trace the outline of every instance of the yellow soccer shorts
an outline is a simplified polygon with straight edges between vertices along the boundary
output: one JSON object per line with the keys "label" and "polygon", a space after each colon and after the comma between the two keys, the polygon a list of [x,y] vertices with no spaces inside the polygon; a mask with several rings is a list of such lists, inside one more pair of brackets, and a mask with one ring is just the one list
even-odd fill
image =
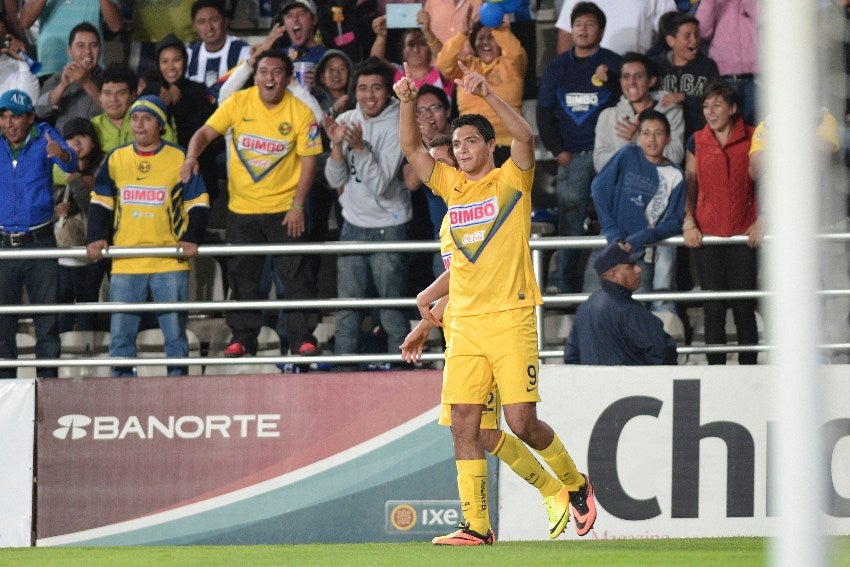
{"label": "yellow soccer shorts", "polygon": [[[485,407],[482,411],[480,429],[485,429],[496,430],[500,428],[500,416],[501,406],[498,392],[498,388],[494,385],[493,389],[491,390]],[[447,404],[441,404],[441,411],[437,424],[450,427],[452,423],[451,420],[451,405]],[[444,375],[444,385],[445,383],[445,373]]]}
{"label": "yellow soccer shorts", "polygon": [[450,323],[451,328],[447,351],[441,400],[442,404],[486,404],[494,382],[497,386],[502,405],[524,402],[539,402],[538,379],[539,368],[535,311],[533,307],[525,307],[487,314],[466,316],[453,316]]}

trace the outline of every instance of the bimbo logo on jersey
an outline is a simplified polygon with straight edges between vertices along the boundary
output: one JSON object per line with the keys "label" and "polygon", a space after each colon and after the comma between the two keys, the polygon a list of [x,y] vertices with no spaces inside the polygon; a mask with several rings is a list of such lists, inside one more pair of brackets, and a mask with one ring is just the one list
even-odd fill
{"label": "bimbo logo on jersey", "polygon": [[498,207],[496,198],[492,197],[487,200],[460,206],[454,206],[449,209],[449,216],[452,229],[492,222],[498,216]]}
{"label": "bimbo logo on jersey", "polygon": [[288,143],[285,141],[270,139],[252,135],[243,134],[239,138],[238,150],[249,150],[266,154],[285,155],[288,150]]}
{"label": "bimbo logo on jersey", "polygon": [[161,187],[125,186],[122,190],[122,200],[124,204],[132,204],[156,206],[161,205],[165,202],[167,194],[166,188]]}

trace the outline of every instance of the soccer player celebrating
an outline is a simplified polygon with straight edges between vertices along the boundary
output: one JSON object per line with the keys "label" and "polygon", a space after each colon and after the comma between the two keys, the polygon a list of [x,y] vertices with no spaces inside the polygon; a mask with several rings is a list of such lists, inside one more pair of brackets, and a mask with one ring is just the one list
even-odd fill
{"label": "soccer player celebrating", "polygon": [[[543,303],[533,272],[529,247],[531,195],[535,161],[532,129],[520,115],[491,90],[483,76],[459,64],[465,75],[455,83],[469,93],[481,97],[493,110],[512,135],[511,156],[500,169],[494,166],[495,134],[491,122],[477,114],[462,115],[452,123],[452,142],[459,169],[437,162],[422,144],[415,117],[416,88],[407,71],[394,87],[400,102],[400,142],[405,155],[421,181],[448,203],[451,235],[456,245],[451,261],[451,269],[438,279],[433,289],[435,297],[449,292],[452,317],[441,402],[451,405],[452,430],[458,474],[458,488],[465,521],[456,532],[432,540],[436,545],[478,545],[495,543],[488,512],[486,463],[480,432],[481,415],[494,382],[498,387],[507,423],[520,440],[540,454],[567,490],[558,492],[562,513],[558,523],[566,524],[568,499],[579,536],[589,532],[597,515],[592,486],[587,476],[580,473],[555,432],[537,417],[538,387],[538,357],[535,306]],[[511,337],[512,348],[505,349],[505,337]]]}

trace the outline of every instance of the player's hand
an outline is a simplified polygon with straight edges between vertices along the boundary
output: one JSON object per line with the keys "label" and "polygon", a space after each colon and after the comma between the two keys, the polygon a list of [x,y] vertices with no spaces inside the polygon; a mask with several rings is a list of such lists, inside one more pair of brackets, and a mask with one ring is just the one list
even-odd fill
{"label": "player's hand", "polygon": [[749,227],[745,233],[748,237],[747,245],[753,248],[758,247],[762,242],[764,234],[764,224],[763,217],[759,216],[755,222]]}
{"label": "player's hand", "polygon": [[400,347],[403,360],[409,363],[418,362],[420,359],[426,343],[430,324],[423,320],[408,334]]}
{"label": "player's hand", "polygon": [[198,255],[198,244],[196,243],[184,241],[179,241],[176,248],[178,252],[182,254],[185,258],[194,257]]}
{"label": "player's hand", "polygon": [[103,239],[89,243],[86,247],[87,257],[93,261],[99,261],[103,259],[104,253],[108,252],[109,246],[108,242]]}
{"label": "player's hand", "polygon": [[411,77],[409,69],[408,62],[403,62],[404,75],[394,84],[393,89],[401,103],[415,103],[418,93],[418,89]]}
{"label": "player's hand", "polygon": [[305,215],[303,206],[301,207],[291,207],[286,213],[282,222],[282,223],[287,229],[288,236],[296,238],[299,237],[305,232]]}
{"label": "player's hand", "polygon": [[184,162],[180,169],[180,175],[181,179],[184,184],[188,183],[193,175],[197,175],[199,172],[199,166],[197,158],[186,155]]}
{"label": "player's hand", "polygon": [[489,96],[491,93],[490,87],[483,75],[469,69],[462,61],[458,61],[458,65],[463,73],[463,77],[459,79],[454,79],[455,84],[462,88],[469,93],[483,98]]}

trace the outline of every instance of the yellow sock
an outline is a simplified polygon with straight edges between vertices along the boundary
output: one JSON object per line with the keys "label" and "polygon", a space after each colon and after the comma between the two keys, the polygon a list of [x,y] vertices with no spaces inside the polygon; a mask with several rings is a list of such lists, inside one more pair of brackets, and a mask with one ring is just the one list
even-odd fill
{"label": "yellow sock", "polygon": [[458,473],[457,481],[462,511],[465,520],[469,523],[470,529],[483,535],[491,529],[488,506],[487,479],[487,469],[486,460],[482,459],[475,460],[460,460],[456,461]]}
{"label": "yellow sock", "polygon": [[558,493],[562,487],[562,483],[548,472],[531,453],[523,442],[512,435],[502,432],[499,442],[492,454],[504,462],[518,475],[540,491],[542,496],[552,496]]}
{"label": "yellow sock", "polygon": [[571,492],[580,489],[585,483],[584,479],[577,469],[572,459],[568,453],[556,433],[550,446],[538,452],[555,473],[564,486]]}

